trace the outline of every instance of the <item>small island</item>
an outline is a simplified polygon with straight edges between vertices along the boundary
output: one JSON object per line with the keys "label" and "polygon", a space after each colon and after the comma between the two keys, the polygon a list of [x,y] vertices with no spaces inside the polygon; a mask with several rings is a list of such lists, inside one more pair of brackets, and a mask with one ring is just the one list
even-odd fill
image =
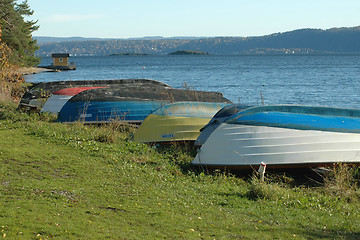
{"label": "small island", "polygon": [[167,54],[170,55],[207,55],[210,54],[205,52],[199,51],[195,51],[185,50],[182,50],[174,52]]}
{"label": "small island", "polygon": [[111,56],[143,56],[148,54],[140,53],[115,53],[113,54],[108,55]]}

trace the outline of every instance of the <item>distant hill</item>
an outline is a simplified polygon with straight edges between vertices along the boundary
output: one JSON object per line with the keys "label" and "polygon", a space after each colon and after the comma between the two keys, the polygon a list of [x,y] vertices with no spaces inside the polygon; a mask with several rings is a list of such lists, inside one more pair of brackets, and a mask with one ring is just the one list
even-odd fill
{"label": "distant hill", "polygon": [[[73,42],[71,41],[89,41],[98,40],[96,41],[103,40],[105,41],[110,40],[115,40],[112,38],[95,38],[75,37],[55,37],[39,36],[35,36],[32,38],[36,39],[39,44],[50,43]],[[160,36],[150,36],[148,37],[119,39],[116,40],[153,40],[172,39],[199,39],[202,37],[173,37],[167,38]]]}
{"label": "distant hill", "polygon": [[105,39],[97,38],[93,38],[75,37],[52,37],[38,36],[34,36],[34,40],[35,38],[39,44],[50,43],[70,42],[75,41],[80,41],[97,40],[103,40]]}
{"label": "distant hill", "polygon": [[119,53],[158,54],[167,54],[178,51],[199,51],[211,54],[313,54],[336,53],[360,53],[360,27],[353,27],[351,28],[334,28],[326,30],[316,29],[302,29],[281,33],[276,33],[264,36],[256,37],[217,37],[207,38],[185,37],[170,38],[154,37],[148,37],[137,39],[91,39],[75,38],[57,39],[62,41],[49,41],[52,39],[38,39],[40,49],[37,53],[41,56],[45,56],[55,52],[67,52],[73,55],[109,55]]}

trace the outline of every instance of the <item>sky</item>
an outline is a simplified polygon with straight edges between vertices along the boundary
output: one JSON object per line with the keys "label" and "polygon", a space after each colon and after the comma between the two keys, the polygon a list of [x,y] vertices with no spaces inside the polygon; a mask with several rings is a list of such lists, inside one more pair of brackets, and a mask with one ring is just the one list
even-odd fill
{"label": "sky", "polygon": [[126,38],[157,36],[169,37],[184,36],[204,37],[225,36],[259,36],[305,28],[329,29],[335,27],[347,27],[360,26],[360,0],[239,0],[98,0],[28,0],[28,4],[34,13],[30,20],[38,20],[39,30],[33,33],[34,36],[69,37]]}

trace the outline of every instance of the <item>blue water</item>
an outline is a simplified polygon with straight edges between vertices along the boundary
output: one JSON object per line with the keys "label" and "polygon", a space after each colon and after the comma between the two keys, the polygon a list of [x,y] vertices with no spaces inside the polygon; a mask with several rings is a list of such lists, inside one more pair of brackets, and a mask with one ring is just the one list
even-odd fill
{"label": "blue water", "polygon": [[[33,82],[70,80],[116,79],[133,78],[143,78],[152,79],[164,82],[176,88],[183,88],[184,84],[196,90],[222,92],[226,98],[236,103],[261,104],[262,100],[266,104],[290,104],[315,105],[360,108],[360,55],[329,55],[315,56],[309,55],[301,56],[218,56],[206,55],[208,56],[119,56],[97,57],[72,57],[71,60],[75,62],[78,70],[55,73],[43,73],[29,76],[26,81]],[[51,58],[44,58],[41,64],[46,65],[51,63]]]}

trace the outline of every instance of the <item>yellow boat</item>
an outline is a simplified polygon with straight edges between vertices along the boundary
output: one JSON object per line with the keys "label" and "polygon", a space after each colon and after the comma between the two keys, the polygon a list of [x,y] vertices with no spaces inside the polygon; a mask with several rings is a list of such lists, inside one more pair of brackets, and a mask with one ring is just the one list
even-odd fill
{"label": "yellow boat", "polygon": [[230,103],[197,102],[178,102],[176,103],[169,104],[155,111],[146,118],[140,126],[134,136],[134,141],[144,143],[160,143],[180,141],[195,141],[200,133],[200,129],[205,126],[216,113],[219,110]]}

